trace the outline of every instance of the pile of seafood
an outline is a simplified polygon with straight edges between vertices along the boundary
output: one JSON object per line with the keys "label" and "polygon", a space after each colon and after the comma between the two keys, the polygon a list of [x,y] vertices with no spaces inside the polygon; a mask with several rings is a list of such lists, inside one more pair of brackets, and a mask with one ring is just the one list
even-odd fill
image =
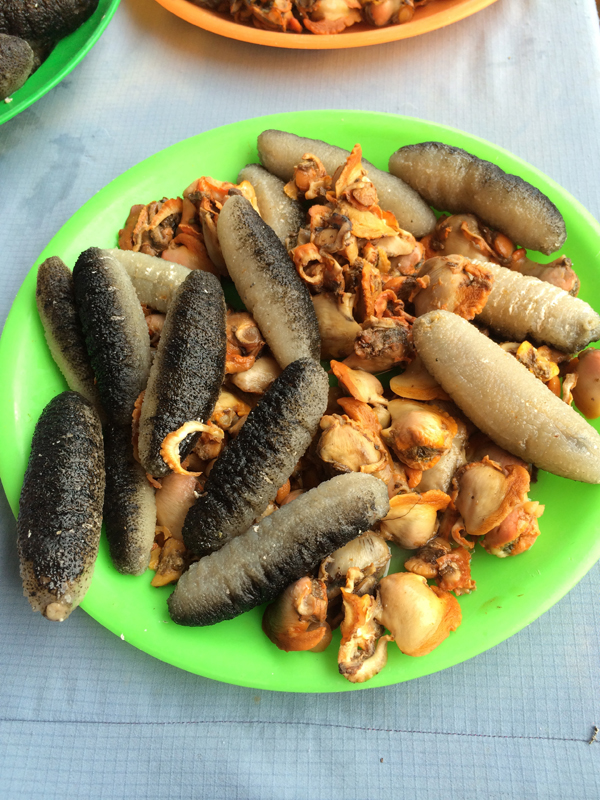
{"label": "pile of seafood", "polygon": [[272,31],[296,33],[307,32],[318,35],[338,34],[357,23],[365,23],[378,27],[405,23],[412,20],[416,9],[429,4],[429,0],[191,0],[193,4],[209,10],[229,14],[237,23],[252,24],[258,28]]}
{"label": "pile of seafood", "polygon": [[48,56],[59,40],[70,34],[83,24],[95,11],[99,0],[2,0],[0,7],[0,100],[4,100],[23,85],[30,76]]}
{"label": "pile of seafood", "polygon": [[[267,602],[262,628],[273,644],[285,651],[323,651],[340,626],[339,672],[351,682],[364,682],[384,668],[390,641],[408,656],[426,656],[462,624],[459,597],[477,590],[470,568],[477,549],[502,559],[523,554],[535,544],[544,507],[528,496],[538,468],[578,481],[600,484],[600,436],[584,418],[600,417],[600,352],[588,346],[600,338],[600,316],[577,296],[580,280],[564,255],[545,265],[529,259],[525,248],[551,255],[563,245],[567,231],[558,209],[533,186],[464,151],[434,141],[399,148],[385,173],[363,160],[359,144],[350,153],[326,143],[271,129],[258,136],[259,164],[246,165],[235,184],[204,176],[193,181],[180,196],[132,206],[113,250],[90,248],[80,255],[72,273],[58,257],[48,259],[38,268],[37,303],[49,347],[71,390],[51,400],[37,424],[21,497],[18,531],[22,578],[31,605],[50,619],[63,621],[80,602],[91,580],[103,520],[114,568],[125,574],[142,576],[150,566],[153,587],[177,583],[167,602],[171,618],[180,625],[204,626],[226,621]],[[405,553],[404,570],[388,575],[393,547]]]}

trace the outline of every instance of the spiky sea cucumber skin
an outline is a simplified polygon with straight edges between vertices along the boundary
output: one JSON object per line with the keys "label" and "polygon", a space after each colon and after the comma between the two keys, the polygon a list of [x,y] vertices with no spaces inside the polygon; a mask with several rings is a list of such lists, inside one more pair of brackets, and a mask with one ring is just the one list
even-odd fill
{"label": "spiky sea cucumber skin", "polygon": [[188,268],[180,264],[140,252],[116,249],[107,250],[124,267],[131,280],[140,302],[150,308],[162,313],[166,313],[178,288],[190,272]]}
{"label": "spiky sea cucumber skin", "polygon": [[547,254],[553,253],[563,245],[567,236],[564,220],[556,206],[539,190],[518,176],[506,173],[496,165],[458,148],[439,142],[425,142],[399,148],[389,159],[390,172],[403,180],[419,193],[425,201],[438,210],[453,213],[474,213],[489,226],[506,234],[517,244]]}
{"label": "spiky sea cucumber skin", "polygon": [[18,36],[25,39],[43,43],[53,43],[66,36],[77,28],[92,15],[98,5],[98,0],[3,0],[0,10],[0,33],[6,33]]}
{"label": "spiky sea cucumber skin", "polygon": [[523,365],[469,322],[450,312],[435,310],[417,318],[413,326],[413,335],[416,349],[426,368],[473,423],[501,447],[540,468],[570,479],[600,484],[600,435],[577,412],[555,395]]}
{"label": "spiky sea cucumber skin", "polygon": [[[166,436],[180,428],[184,423],[193,420],[208,422],[217,400],[225,372],[226,346],[226,305],[220,282],[213,274],[193,269],[178,288],[168,311],[148,381],[141,410],[139,433],[139,452],[142,465],[153,476],[164,476],[171,470],[161,455],[161,446]],[[182,460],[190,452],[197,437],[192,437],[179,447]]]}
{"label": "spiky sea cucumber skin", "polygon": [[123,574],[140,575],[147,569],[156,528],[156,511],[155,492],[146,477],[145,471],[133,455],[131,429],[106,423],[103,430],[105,450],[106,484],[104,507],[104,522],[111,558],[116,569]]}
{"label": "spiky sea cucumber skin", "polygon": [[[330,176],[333,176],[336,169],[345,162],[351,152],[319,140],[302,137],[279,130],[266,130],[258,136],[258,150],[261,161],[268,170],[283,180],[288,181],[292,178],[294,166],[298,164],[307,151],[318,157],[323,163]],[[427,204],[414,189],[401,179],[387,172],[378,169],[363,158],[362,163],[376,189],[381,207],[393,213],[402,229],[407,231],[418,237],[426,235],[434,229],[436,222],[435,216]]]}
{"label": "spiky sea cucumber skin", "polygon": [[110,421],[122,425],[130,424],[135,402],[141,391],[145,388],[150,369],[151,357],[148,330],[142,309],[132,284],[124,268],[106,251],[96,248],[89,248],[78,257],[73,273],[76,304],[81,321],[87,350],[96,379],[102,406]]}
{"label": "spiky sea cucumber skin", "polygon": [[301,359],[289,365],[274,382],[255,408],[251,412],[239,433],[216,462],[205,485],[205,492],[188,512],[184,523],[183,536],[186,546],[196,554],[204,556],[220,548],[233,537],[245,532],[253,521],[263,512],[289,477],[295,466],[310,444],[326,408],[328,393],[328,377],[320,365],[311,359]]}
{"label": "spiky sea cucumber skin", "polygon": [[196,626],[211,625],[234,617],[276,597],[289,585],[315,568],[322,559],[368,529],[377,521],[385,516],[389,508],[388,488],[382,481],[363,473],[352,473],[334,477],[284,506],[214,553],[193,564],[180,579],[168,602],[171,617],[177,624]]}
{"label": "spiky sea cucumber skin", "polygon": [[516,341],[521,341],[530,336],[538,342],[549,344],[570,354],[575,353],[584,348],[591,342],[600,339],[600,317],[588,303],[549,283],[532,276],[527,276],[495,264],[484,264],[493,274],[494,284],[485,306],[476,319]]}
{"label": "spiky sea cucumber skin", "polygon": [[99,543],[105,482],[102,431],[99,417],[91,404],[79,394],[68,391],[53,398],[43,411],[35,428],[29,460],[20,497],[20,509],[17,524],[18,549],[25,595],[29,598],[32,607],[52,619],[64,619],[81,601],[90,583]]}
{"label": "spiky sea cucumber skin", "polygon": [[258,164],[249,164],[242,169],[238,176],[238,183],[246,180],[250,182],[255,190],[260,214],[263,219],[275,232],[283,244],[294,243],[299,229],[303,224],[306,216],[304,210],[299,202],[287,196],[284,191],[285,183],[262,166]]}
{"label": "spiky sea cucumber skin", "polygon": [[36,302],[48,346],[55,361],[65,378],[70,389],[84,395],[99,411],[100,402],[93,372],[86,349],[82,327],[75,303],[73,276],[69,269],[59,257],[50,257],[39,266],[36,287]]}
{"label": "spiky sea cucumber skin", "polygon": [[226,264],[242,300],[253,316],[280,366],[284,368],[291,362],[303,357],[308,357],[318,360],[320,355],[320,335],[316,316],[309,292],[298,275],[285,247],[271,228],[264,222],[246,199],[241,196],[233,196],[228,199],[220,213],[217,226],[219,239]]}

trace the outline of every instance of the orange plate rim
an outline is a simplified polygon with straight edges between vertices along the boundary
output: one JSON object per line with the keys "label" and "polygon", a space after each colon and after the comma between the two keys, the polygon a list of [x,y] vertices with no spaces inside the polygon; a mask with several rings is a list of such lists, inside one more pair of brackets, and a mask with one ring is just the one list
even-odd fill
{"label": "orange plate rim", "polygon": [[374,28],[366,25],[354,26],[339,34],[333,35],[323,35],[288,33],[264,30],[234,21],[223,14],[207,10],[194,5],[188,0],[155,0],[162,6],[177,16],[200,28],[235,40],[272,47],[311,50],[352,48],[385,43],[413,37],[435,30],[461,20],[493,4],[497,0],[434,0],[430,5],[417,9],[414,18],[408,23],[380,28]]}

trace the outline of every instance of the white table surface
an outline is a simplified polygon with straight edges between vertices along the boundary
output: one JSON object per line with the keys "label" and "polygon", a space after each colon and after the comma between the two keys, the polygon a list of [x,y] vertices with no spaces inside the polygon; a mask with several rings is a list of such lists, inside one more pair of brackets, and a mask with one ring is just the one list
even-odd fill
{"label": "white table surface", "polygon": [[[21,593],[16,554],[14,521],[3,495],[0,504],[2,601],[0,619],[0,798],[187,798],[280,800],[312,798],[594,798],[600,791],[600,743],[587,744],[599,719],[600,569],[598,565],[556,606],[509,641],[451,670],[398,686],[339,695],[294,695],[242,689],[196,677],[155,660],[112,635],[79,609],[60,627],[32,614]],[[101,39],[86,58],[58,87],[0,129],[0,184],[3,200],[0,269],[0,319],[4,319],[24,276],[47,242],[82,204],[110,180],[149,155],[184,138],[229,122],[278,111],[330,108],[393,112],[449,124],[499,144],[543,170],[578,198],[597,218],[600,214],[600,37],[594,1],[501,0],[469,19],[419,38],[357,50],[301,52],[267,48],[231,41],[192,27],[150,0],[124,0]]]}

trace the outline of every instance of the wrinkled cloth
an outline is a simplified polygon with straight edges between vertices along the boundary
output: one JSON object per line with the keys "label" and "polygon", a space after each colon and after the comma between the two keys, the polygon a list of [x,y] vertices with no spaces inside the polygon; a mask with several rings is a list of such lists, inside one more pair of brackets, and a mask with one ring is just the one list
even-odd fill
{"label": "wrinkled cloth", "polygon": [[[4,497],[0,500],[0,577],[3,601],[0,610],[0,798],[53,798],[264,800],[395,798],[560,798],[564,800],[598,797],[600,786],[600,741],[587,745],[600,721],[598,670],[600,631],[600,566],[596,565],[577,587],[537,621],[496,648],[452,669],[398,686],[333,695],[298,695],[239,688],[197,677],[155,660],[108,631],[79,609],[61,626],[34,615],[23,597],[18,573],[14,521]],[[496,143],[541,169],[580,200],[596,218],[600,216],[600,36],[594,0],[551,4],[543,0],[502,0],[464,21],[421,37],[357,50],[303,52],[261,47],[225,39],[190,26],[150,0],[124,0],[107,29],[85,60],[49,94],[0,128],[0,184],[3,190],[3,243],[0,264],[0,322],[4,319],[25,275],[47,242],[83,203],[116,176],[162,148],[215,126],[268,113],[311,108],[342,108],[399,113],[448,124]],[[561,557],[568,558],[568,530]]]}

